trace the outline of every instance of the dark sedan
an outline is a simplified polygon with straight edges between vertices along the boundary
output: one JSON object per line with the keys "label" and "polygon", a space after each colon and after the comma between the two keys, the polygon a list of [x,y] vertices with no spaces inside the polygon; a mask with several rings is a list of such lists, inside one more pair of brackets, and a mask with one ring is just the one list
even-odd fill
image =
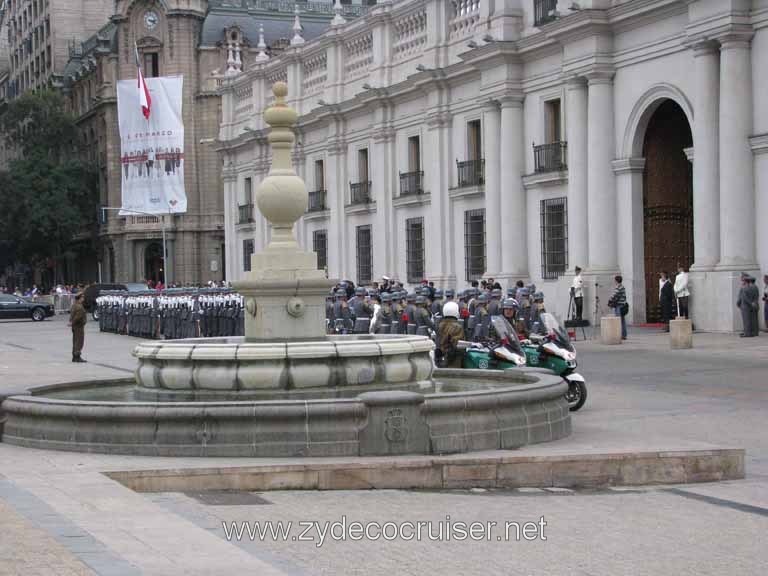
{"label": "dark sedan", "polygon": [[36,302],[10,294],[0,294],[0,319],[7,319],[30,318],[34,321],[41,321],[49,317],[54,316],[54,309],[52,305],[44,302]]}

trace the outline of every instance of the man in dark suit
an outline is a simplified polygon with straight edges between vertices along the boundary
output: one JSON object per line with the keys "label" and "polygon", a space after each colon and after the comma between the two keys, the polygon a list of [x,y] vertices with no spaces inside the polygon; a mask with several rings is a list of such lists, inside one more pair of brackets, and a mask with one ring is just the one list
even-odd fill
{"label": "man in dark suit", "polygon": [[670,280],[667,272],[664,271],[660,273],[661,279],[660,296],[659,294],[662,320],[665,325],[665,333],[670,331],[669,325],[670,321],[673,317],[675,304],[675,295],[674,288]]}

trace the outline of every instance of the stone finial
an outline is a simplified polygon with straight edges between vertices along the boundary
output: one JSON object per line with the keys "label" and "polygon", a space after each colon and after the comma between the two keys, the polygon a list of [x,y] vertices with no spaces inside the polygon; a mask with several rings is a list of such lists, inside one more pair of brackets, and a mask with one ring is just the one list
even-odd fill
{"label": "stone finial", "polygon": [[294,35],[290,43],[292,46],[301,45],[305,43],[305,41],[302,36],[302,26],[300,20],[300,10],[298,5],[299,4],[295,5],[294,14],[295,14],[294,23],[293,27]]}
{"label": "stone finial", "polygon": [[276,100],[264,113],[264,120],[271,128],[268,138],[273,154],[271,171],[262,182],[257,192],[257,203],[262,214],[272,224],[273,232],[269,248],[281,248],[299,249],[292,232],[293,225],[306,211],[308,196],[304,182],[297,176],[292,166],[291,153],[295,140],[294,129],[298,116],[296,110],[288,106],[285,101],[288,91],[288,85],[284,82],[277,82],[271,87]]}
{"label": "stone finial", "polygon": [[341,4],[340,0],[335,0],[334,9],[335,15],[331,23],[332,26],[340,26],[346,24],[346,20],[343,16],[343,8]]}
{"label": "stone finial", "polygon": [[259,52],[254,61],[261,63],[265,62],[269,60],[269,56],[266,52],[267,47],[264,38],[264,31],[263,24],[260,24],[259,29],[259,40],[257,46]]}

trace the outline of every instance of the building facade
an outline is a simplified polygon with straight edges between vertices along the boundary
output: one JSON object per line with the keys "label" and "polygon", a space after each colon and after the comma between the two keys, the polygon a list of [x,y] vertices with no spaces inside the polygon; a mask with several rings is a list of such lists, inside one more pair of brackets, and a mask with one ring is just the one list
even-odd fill
{"label": "building facade", "polygon": [[[183,214],[118,216],[116,211],[108,210],[99,226],[97,249],[85,240],[71,250],[71,278],[109,282],[165,281],[188,285],[225,280],[224,208],[220,158],[210,144],[216,138],[222,121],[219,88],[226,78],[234,77],[253,64],[259,53],[276,54],[291,41],[295,4],[272,0],[251,0],[235,3],[219,0],[183,2],[173,0],[152,2],[119,0],[112,15],[92,37],[69,47],[69,59],[63,73],[70,108],[76,116],[85,143],[83,152],[98,166],[100,207],[121,206],[121,172],[116,90],[117,80],[136,78],[135,44],[145,77],[183,75],[183,119],[185,130],[185,186],[189,209]],[[304,12],[304,34],[309,40],[326,29],[334,13],[328,2],[299,2]],[[342,11],[351,18],[362,13],[362,5],[346,5]],[[163,229],[166,237],[168,256],[163,260]],[[258,47],[260,31],[264,40],[263,48]]]}
{"label": "building facade", "polygon": [[72,41],[81,41],[102,27],[112,13],[114,3],[104,0],[4,0],[0,15],[8,44],[10,69],[9,82],[10,97],[14,97],[26,91],[56,85],[68,60],[69,47]]}
{"label": "building facade", "polygon": [[290,102],[300,113],[295,162],[310,191],[309,208],[296,233],[332,276],[364,283],[388,275],[413,284],[426,277],[445,287],[465,288],[472,279],[491,276],[509,286],[519,279],[535,283],[546,295],[547,308],[565,317],[574,266],[585,269],[585,308],[590,318],[606,313],[614,274],[623,274],[633,322],[658,320],[658,272],[675,273],[678,263],[690,269],[692,315],[698,329],[733,331],[741,326],[735,303],[741,271],[760,277],[768,267],[768,230],[760,218],[768,213],[768,114],[758,95],[768,93],[768,0],[583,0],[578,3],[549,0],[392,0],[372,8],[364,18],[333,26],[324,34],[253,67],[223,87],[223,119],[217,145],[223,155],[228,278],[236,279],[250,264],[249,254],[266,244],[270,232],[254,207],[254,194],[270,163],[262,110],[271,103],[270,86],[276,79],[288,80]]}

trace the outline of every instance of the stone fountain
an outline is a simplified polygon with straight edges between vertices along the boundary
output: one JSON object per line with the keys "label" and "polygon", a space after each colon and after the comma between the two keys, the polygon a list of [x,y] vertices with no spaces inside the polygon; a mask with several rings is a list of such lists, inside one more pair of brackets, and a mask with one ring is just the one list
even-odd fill
{"label": "stone fountain", "polygon": [[568,387],[560,378],[537,371],[434,370],[431,355],[434,345],[427,337],[388,335],[327,336],[325,332],[325,299],[333,284],[317,266],[316,253],[303,251],[293,236],[294,223],[305,213],[309,194],[290,164],[297,113],[285,104],[288,86],[280,81],[273,86],[275,102],[263,115],[272,129],[268,137],[273,150],[273,167],[257,191],[257,207],[272,226],[272,240],[263,252],[252,255],[252,272],[234,286],[246,299],[246,337],[143,342],[133,350],[138,362],[134,383],[68,384],[31,390],[29,395],[11,397],[1,404],[6,416],[4,442],[42,448],[137,454],[220,456],[331,456],[445,453],[518,447],[526,444],[554,440],[571,434],[571,420],[564,394]]}

